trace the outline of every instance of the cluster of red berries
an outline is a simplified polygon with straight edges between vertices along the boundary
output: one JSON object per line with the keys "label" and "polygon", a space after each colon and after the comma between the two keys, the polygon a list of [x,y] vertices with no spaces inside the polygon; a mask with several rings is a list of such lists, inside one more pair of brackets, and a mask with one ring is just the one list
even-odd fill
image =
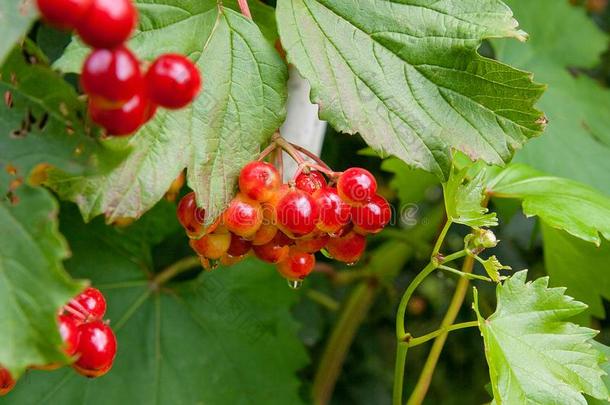
{"label": "cluster of red berries", "polygon": [[158,106],[173,109],[182,108],[191,102],[201,90],[201,80],[199,71],[191,61],[182,55],[174,54],[161,55],[154,61],[145,74],[141,70],[139,60],[124,44],[137,24],[137,12],[131,0],[37,0],[39,10],[47,22],[62,29],[75,29],[83,42],[94,48],[84,63],[81,78],[81,86],[89,98],[89,114],[92,120],[105,128],[108,134],[119,136],[131,134],[152,118]]}
{"label": "cluster of red berries", "polygon": [[[67,356],[76,359],[72,366],[79,374],[90,378],[99,377],[107,373],[112,367],[117,348],[116,338],[110,326],[103,320],[106,310],[106,300],[100,291],[92,287],[88,287],[61,309],[57,319],[60,335],[63,341],[63,349]],[[15,381],[7,370],[0,366],[0,396],[9,392],[15,386]],[[31,368],[47,370],[52,370],[60,366],[56,364],[31,366]]]}
{"label": "cluster of red berries", "polygon": [[326,255],[344,263],[353,264],[359,260],[366,247],[366,235],[380,232],[391,220],[391,210],[387,201],[376,193],[377,183],[372,174],[363,168],[351,168],[342,173],[329,172],[330,184],[321,171],[309,169],[306,165],[289,184],[282,184],[281,177],[275,166],[264,161],[254,161],[244,166],[239,176],[239,193],[235,196],[221,216],[208,227],[204,227],[205,211],[197,206],[195,194],[191,192],[182,198],[178,205],[177,216],[190,238],[190,245],[201,258],[204,267],[214,267],[213,263],[234,264],[251,252],[261,260],[275,264],[280,274],[288,280],[290,285],[297,286],[313,270],[315,263],[314,253],[323,250]]}

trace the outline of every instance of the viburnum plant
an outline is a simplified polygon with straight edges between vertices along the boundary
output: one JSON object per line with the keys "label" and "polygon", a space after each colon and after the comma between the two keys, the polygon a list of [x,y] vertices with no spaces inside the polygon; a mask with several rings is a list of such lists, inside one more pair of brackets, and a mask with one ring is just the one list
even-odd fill
{"label": "viburnum plant", "polygon": [[[423,404],[449,333],[475,328],[472,338],[487,360],[490,395],[494,404],[594,404],[608,402],[609,350],[587,325],[590,317],[605,318],[602,298],[610,299],[607,277],[610,206],[606,176],[588,175],[608,162],[603,135],[610,125],[597,112],[610,96],[588,77],[575,77],[566,71],[578,63],[565,53],[592,64],[591,49],[601,51],[606,41],[579,10],[556,0],[508,1],[533,32],[530,45],[508,5],[499,0],[280,0],[276,2],[195,0],[18,0],[0,3],[0,129],[0,403],[330,403],[341,371],[352,381],[348,355],[360,326],[382,292],[392,304],[394,358],[392,403]],[[286,119],[289,71],[309,84],[311,101],[335,132],[358,134],[367,146],[358,156],[343,152],[343,143],[325,159],[290,140],[297,135],[281,128]],[[500,244],[508,230],[501,221],[519,210],[538,221],[530,244],[542,244],[545,256],[528,271],[511,269],[526,262],[504,254],[511,244]],[[455,289],[437,329],[433,318],[421,323],[430,280]],[[550,50],[540,40],[547,25],[585,32],[589,48],[564,37],[566,52]],[[578,162],[585,170],[559,168],[545,153],[552,150],[569,166],[564,139],[571,139],[591,162]],[[418,378],[409,380],[407,354],[411,348],[433,342]],[[367,341],[366,350],[375,352],[375,362],[357,361],[356,367],[379,367],[387,357]],[[356,397],[336,398],[335,403],[372,401],[359,390]],[[558,93],[572,95],[576,109],[555,101]],[[554,117],[579,123],[563,131],[553,124]],[[527,141],[542,134],[548,123],[555,137],[543,136],[531,148]],[[536,83],[524,68],[536,71],[551,87]],[[511,162],[516,149],[527,148],[519,163]],[[477,52],[484,40],[495,59]],[[293,159],[297,171],[288,174],[285,157]],[[300,332],[295,318],[316,333]],[[343,142],[329,133],[326,143]],[[379,171],[372,156],[384,159]]]}

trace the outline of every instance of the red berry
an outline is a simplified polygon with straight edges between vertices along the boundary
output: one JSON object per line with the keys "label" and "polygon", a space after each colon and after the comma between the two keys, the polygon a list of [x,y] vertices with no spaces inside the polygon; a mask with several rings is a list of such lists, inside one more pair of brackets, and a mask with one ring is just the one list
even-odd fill
{"label": "red berry", "polygon": [[275,237],[267,244],[252,247],[255,254],[259,259],[269,263],[277,263],[284,260],[288,255],[290,249],[289,245],[292,241],[284,234],[278,231]]}
{"label": "red berry", "polygon": [[146,75],[147,84],[153,101],[159,105],[166,108],[173,109],[181,108],[193,101],[199,92],[201,87],[201,78],[197,67],[187,58],[178,54],[166,54],[158,57],[150,67]]}
{"label": "red berry", "polygon": [[252,245],[263,245],[269,242],[274,238],[278,231],[277,227],[273,225],[263,223],[254,236],[252,240]]}
{"label": "red berry", "polygon": [[319,251],[326,246],[330,239],[329,235],[325,233],[320,233],[322,234],[315,235],[309,238],[298,239],[295,241],[295,245],[298,250],[308,253],[314,253]]}
{"label": "red berry", "polygon": [[239,187],[241,192],[250,198],[260,202],[264,202],[270,200],[279,189],[281,182],[279,173],[275,167],[268,163],[255,161],[247,164],[242,169],[239,176]]}
{"label": "red berry", "polygon": [[[107,306],[106,301],[102,293],[97,289],[93,287],[88,287],[68,303],[69,306],[82,314],[86,320],[101,320],[105,314]],[[80,320],[77,317],[76,320]]]}
{"label": "red berry", "polygon": [[249,252],[252,246],[252,242],[240,236],[231,233],[230,245],[227,252],[230,256],[235,257],[243,256]]}
{"label": "red berry", "polygon": [[0,396],[4,396],[5,395],[13,389],[16,383],[16,382],[12,377],[9,371],[6,369],[0,366]]}
{"label": "red berry", "polygon": [[117,108],[134,97],[134,95],[143,93],[144,81],[138,61],[131,51],[123,46],[112,49],[97,49],[91,52],[84,63],[80,80],[84,92],[94,99],[96,104],[105,108]]}
{"label": "red berry", "polygon": [[231,243],[231,236],[228,232],[216,233],[216,232],[205,235],[198,239],[190,239],[190,245],[198,255],[206,258],[216,260],[221,258],[226,253]]}
{"label": "red berry", "polygon": [[205,209],[197,207],[196,196],[194,192],[190,192],[183,197],[179,202],[177,208],[177,216],[179,221],[186,231],[188,236],[192,238],[197,237],[204,233]]}
{"label": "red berry", "polygon": [[93,321],[95,322],[85,323],[79,326],[80,338],[77,351],[80,356],[74,364],[75,369],[83,375],[90,377],[97,377],[106,373],[111,368],[117,349],[117,345],[115,336],[111,328],[107,325],[100,321]]}
{"label": "red berry", "polygon": [[276,208],[277,224],[285,230],[297,236],[302,236],[308,234],[314,230],[319,216],[318,206],[311,195],[301,190],[291,190],[282,197],[277,204]]}
{"label": "red berry", "polygon": [[94,48],[113,48],[122,44],[128,39],[137,22],[137,12],[131,0],[94,0],[92,4],[85,15],[77,22],[76,27],[79,35],[84,42]]}
{"label": "red berry", "polygon": [[142,94],[137,94],[120,107],[108,109],[101,105],[97,104],[95,99],[89,99],[89,115],[94,122],[104,127],[109,135],[121,136],[130,135],[140,128],[145,122],[147,113],[149,108],[149,100]]}
{"label": "red berry", "polygon": [[367,238],[353,231],[342,237],[338,238],[331,238],[326,247],[327,250],[332,257],[336,260],[351,264],[356,263],[360,258],[366,247],[366,239]]}
{"label": "red berry", "polygon": [[350,219],[350,211],[351,207],[341,199],[337,192],[336,188],[326,187],[315,191],[312,196],[316,201],[319,208],[319,219],[317,223],[318,229],[330,233],[335,233],[349,223]]}
{"label": "red berry", "polygon": [[60,315],[58,318],[59,329],[60,335],[64,343],[64,352],[70,357],[76,354],[77,348],[78,348],[79,338],[78,322],[72,316],[66,315]]}
{"label": "red berry", "polygon": [[302,252],[296,249],[291,249],[286,259],[277,264],[277,269],[283,277],[289,280],[301,280],[311,273],[315,265],[315,257],[313,254]]}
{"label": "red berry", "polygon": [[250,199],[243,194],[239,193],[230,203],[223,215],[223,224],[233,233],[248,238],[253,236],[258,230],[262,224],[263,216],[261,205],[257,201]]}
{"label": "red berry", "polygon": [[356,206],[351,209],[352,216],[352,220],[355,226],[355,230],[360,233],[378,233],[388,224],[391,218],[391,209],[387,201],[382,197],[378,195],[374,195],[371,200],[361,206]]}
{"label": "red berry", "polygon": [[54,26],[61,29],[71,29],[75,27],[78,22],[86,13],[93,3],[93,0],[37,0],[38,8],[45,21]]}
{"label": "red berry", "polygon": [[310,194],[312,194],[317,190],[322,188],[326,186],[327,184],[325,177],[321,173],[317,171],[310,171],[310,173],[301,173],[296,177],[295,182],[296,188],[304,191]]}
{"label": "red berry", "polygon": [[361,168],[351,168],[340,174],[337,184],[337,189],[339,194],[344,201],[351,205],[359,205],[368,201],[376,193],[377,187],[376,180],[370,172]]}

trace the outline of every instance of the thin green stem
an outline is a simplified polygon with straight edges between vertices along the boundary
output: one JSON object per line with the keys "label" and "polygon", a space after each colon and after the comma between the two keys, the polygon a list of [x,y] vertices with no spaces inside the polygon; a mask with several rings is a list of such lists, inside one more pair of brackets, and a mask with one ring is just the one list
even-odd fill
{"label": "thin green stem", "polygon": [[409,346],[407,342],[401,341],[403,342],[397,342],[396,358],[394,376],[393,399],[393,405],[398,405],[402,404],[403,397],[403,393],[404,375],[406,359]]}
{"label": "thin green stem", "polygon": [[448,231],[452,224],[452,221],[448,218],[441,231],[433,249],[432,256],[433,257],[437,256],[439,253],[443,243]]}
{"label": "thin green stem", "polygon": [[[423,369],[420,375],[417,383],[406,405],[420,405],[423,401],[430,385],[433,374],[449,332],[441,332],[436,339],[433,344]],[[440,329],[447,328],[454,323],[465,298],[468,289],[469,279],[461,277],[458,283],[446,314],[441,323]],[[474,262],[473,256],[466,256],[462,269],[462,273],[471,273],[473,268]]]}
{"label": "thin green stem", "polygon": [[427,334],[420,337],[410,339],[408,343],[408,347],[414,347],[420,345],[441,335],[453,331],[468,328],[474,327],[478,327],[478,321],[470,321],[451,325],[446,327],[442,327],[437,330]]}
{"label": "thin green stem", "polygon": [[459,270],[443,265],[439,265],[438,268],[445,271],[450,272],[459,276],[473,280],[481,280],[489,282],[493,282],[490,278],[470,273],[465,273]]}
{"label": "thin green stem", "polygon": [[399,342],[403,341],[407,335],[405,328],[405,315],[408,303],[413,293],[423,280],[436,269],[436,265],[431,261],[426,267],[424,267],[412,281],[407,288],[401,299],[398,309],[396,319],[396,336]]}
{"label": "thin green stem", "polygon": [[339,309],[340,305],[336,300],[326,294],[316,290],[308,289],[306,292],[306,296],[311,300],[334,312],[335,312]]}
{"label": "thin green stem", "polygon": [[177,275],[181,273],[201,266],[201,259],[197,256],[190,256],[179,260],[166,268],[162,271],[156,275],[156,276],[151,282],[152,285],[158,287],[162,285],[173,278]]}
{"label": "thin green stem", "polygon": [[442,258],[441,263],[448,263],[464,257],[468,254],[466,250],[462,250],[457,252],[456,252],[446,256]]}

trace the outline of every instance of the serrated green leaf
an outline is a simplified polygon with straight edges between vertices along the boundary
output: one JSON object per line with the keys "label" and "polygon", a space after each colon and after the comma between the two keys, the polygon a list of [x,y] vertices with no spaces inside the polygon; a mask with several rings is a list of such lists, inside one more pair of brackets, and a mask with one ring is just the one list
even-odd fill
{"label": "serrated green leaf", "polygon": [[498,224],[495,212],[488,213],[488,208],[481,206],[485,198],[484,189],[486,171],[481,168],[476,170],[474,177],[467,181],[467,176],[473,166],[471,165],[459,170],[453,169],[447,182],[443,184],[445,207],[448,218],[453,222],[463,224],[472,227],[496,226]]}
{"label": "serrated green leaf", "polygon": [[[113,171],[106,175],[83,178],[68,176],[55,172],[48,182],[62,197],[77,202],[86,220],[103,213],[110,222],[121,217],[138,217],[158,201],[181,171],[187,166],[187,183],[197,194],[199,204],[206,209],[207,221],[213,221],[234,195],[237,175],[242,166],[253,159],[283,121],[285,112],[287,69],[275,50],[265,39],[255,24],[236,12],[210,1],[193,1],[180,3],[180,8],[172,1],[139,4],[143,14],[140,20],[140,30],[131,42],[134,50],[141,58],[151,59],[163,52],[177,52],[193,56],[204,78],[204,88],[201,95],[188,107],[178,111],[159,111],[154,120],[132,137],[131,144],[136,151]],[[59,67],[74,66],[74,57],[60,59]]]}
{"label": "serrated green leaf", "polygon": [[83,285],[72,281],[63,269],[62,261],[69,255],[68,246],[58,230],[57,214],[58,210],[57,203],[47,190],[24,186],[16,190],[13,202],[0,198],[0,364],[9,369],[12,375],[19,376],[29,365],[43,365],[53,363],[67,363],[68,359],[63,353],[56,317],[58,310],[83,288]]}
{"label": "serrated green leaf", "polygon": [[610,299],[610,242],[604,242],[600,248],[572,236],[563,231],[557,230],[543,223],[542,230],[545,267],[554,285],[567,287],[568,294],[588,305],[586,317],[593,316],[602,319],[606,317],[602,298]]}
{"label": "serrated green leaf", "polygon": [[512,157],[513,151],[543,129],[542,113],[533,107],[545,87],[532,82],[530,74],[478,55],[476,51],[483,39],[494,37],[510,37],[523,40],[526,34],[519,30],[509,8],[499,0],[451,0],[433,1],[411,0],[373,0],[359,1],[356,8],[351,2],[323,0],[278,0],[276,13],[281,40],[290,61],[312,85],[311,100],[320,105],[320,116],[340,131],[359,134],[373,147],[385,154],[393,154],[415,167],[424,169],[446,179],[451,169],[451,148],[463,151],[472,158],[478,158],[501,165]]}
{"label": "serrated green leaf", "polygon": [[511,270],[511,267],[509,266],[502,265],[495,255],[494,255],[481,262],[484,268],[491,279],[495,282],[499,282],[502,278],[500,274],[500,270]]}
{"label": "serrated green leaf", "polygon": [[601,241],[600,235],[610,241],[610,199],[588,186],[569,179],[548,176],[523,164],[513,164],[494,177],[487,186],[488,195],[498,198],[513,198],[523,200],[523,210],[526,216],[539,216],[546,224],[565,231],[581,239],[600,245]]}
{"label": "serrated green leaf", "polygon": [[99,143],[84,122],[84,105],[78,98],[72,87],[47,65],[45,57],[31,41],[26,41],[23,46],[14,49],[0,68],[0,93],[3,97],[0,113],[0,171],[5,172],[5,176],[0,177],[0,195],[4,195],[8,190],[10,182],[15,181],[19,184],[26,181],[33,167],[41,163],[50,164],[77,175],[93,170],[106,170],[117,163],[128,151],[114,151]]}
{"label": "serrated green leaf", "polygon": [[0,3],[0,65],[16,44],[20,38],[24,37],[37,16],[35,5],[33,1],[25,0],[5,0]]}
{"label": "serrated green leaf", "polygon": [[[610,390],[610,347],[602,344],[594,340],[593,344],[594,348],[600,352],[603,356],[604,360],[601,366],[606,373],[605,377],[602,377],[607,388]],[[600,400],[589,397],[588,396],[587,401],[589,405],[607,405],[610,401],[610,400]]]}
{"label": "serrated green leaf", "polygon": [[534,72],[536,78],[548,84],[549,88],[540,101],[539,107],[544,110],[550,121],[544,136],[532,141],[515,157],[516,161],[526,163],[549,174],[576,180],[597,188],[610,196],[610,183],[607,175],[610,171],[610,113],[610,90],[585,74],[576,73],[578,68],[588,69],[598,65],[601,54],[607,50],[608,37],[586,13],[584,8],[571,6],[568,1],[546,0],[527,1],[519,0],[507,0],[521,24],[530,34],[530,39],[525,45],[518,45],[505,41],[493,41],[497,59]]}
{"label": "serrated green leaf", "polygon": [[497,288],[497,310],[485,320],[479,312],[475,294],[475,309],[484,341],[487,361],[489,366],[494,398],[498,405],[527,404],[544,404],[581,405],[586,403],[583,393],[602,399],[608,399],[608,392],[602,380],[604,372],[599,366],[604,357],[592,345],[596,331],[567,322],[569,318],[582,312],[587,306],[565,295],[565,288],[548,288],[548,278],[540,278],[532,282],[526,282],[527,274],[526,270],[516,273]]}
{"label": "serrated green leaf", "polygon": [[[298,370],[307,365],[305,351],[297,335],[297,326],[291,315],[291,307],[298,297],[272,267],[255,260],[249,260],[234,266],[204,273],[191,280],[170,282],[158,288],[150,284],[153,268],[146,262],[146,255],[124,250],[122,242],[133,238],[131,227],[120,229],[105,226],[99,219],[85,226],[76,211],[62,211],[62,229],[69,239],[74,256],[66,263],[72,275],[91,277],[94,285],[102,290],[108,301],[107,317],[117,336],[118,350],[113,369],[100,379],[86,379],[67,367],[52,372],[30,371],[17,385],[14,392],[5,398],[0,398],[0,404],[128,404],[300,404]],[[148,216],[165,214],[151,211],[136,233],[162,231]],[[150,249],[150,242],[140,238],[144,247]]]}

